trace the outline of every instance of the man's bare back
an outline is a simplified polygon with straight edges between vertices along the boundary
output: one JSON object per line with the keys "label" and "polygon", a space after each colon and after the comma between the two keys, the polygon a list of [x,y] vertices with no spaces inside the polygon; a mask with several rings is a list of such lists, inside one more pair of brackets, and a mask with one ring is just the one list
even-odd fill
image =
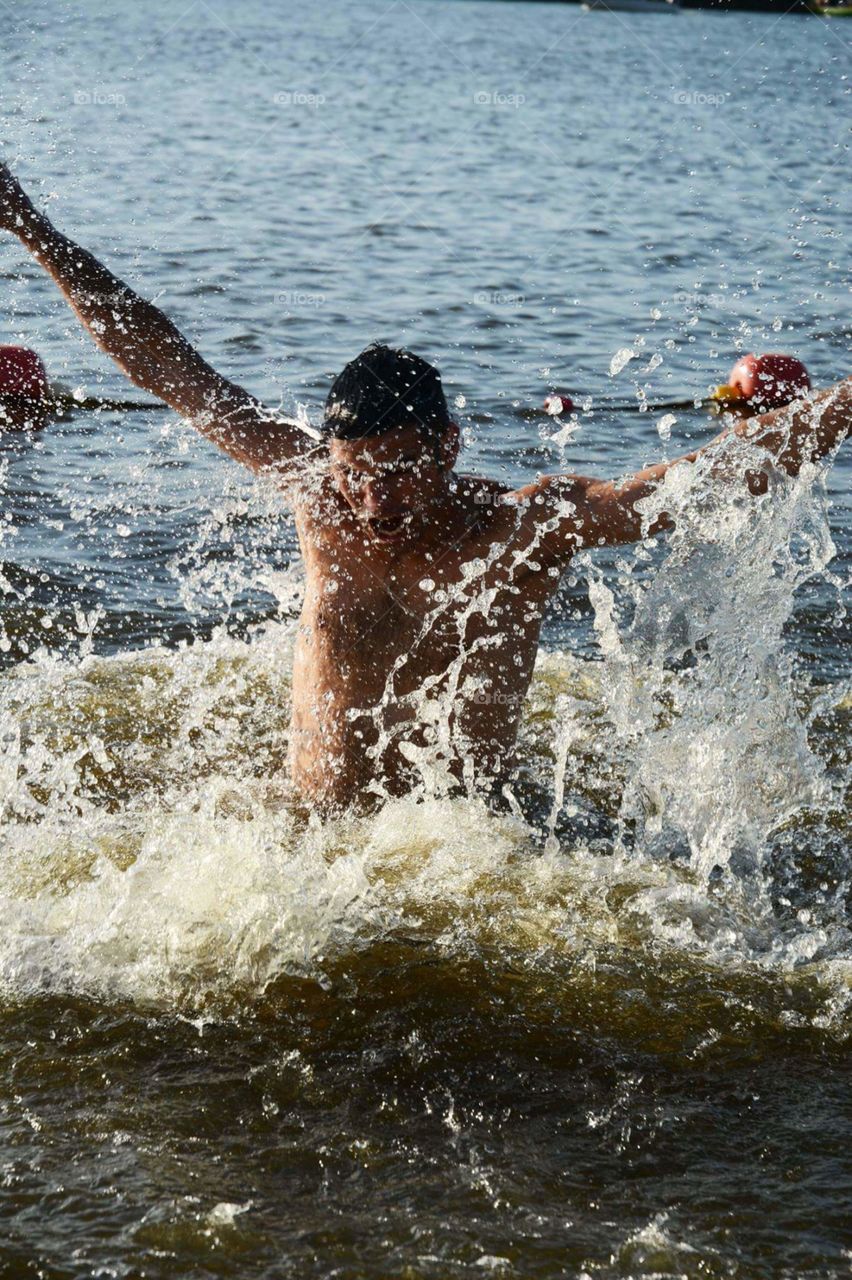
{"label": "man's bare back", "polygon": [[[160,311],[134,293],[91,255],[61,234],[32,204],[12,174],[0,164],[0,226],[16,235],[53,278],[91,335],[135,383],[165,401],[234,458],[277,482],[293,507],[306,574],[306,591],[294,661],[291,766],[294,781],[304,800],[324,809],[368,804],[426,783],[494,792],[509,777],[522,706],[532,676],[543,611],[577,550],[632,542],[669,526],[665,511],[641,514],[671,467],[693,462],[706,449],[646,468],[618,484],[574,475],[543,476],[513,493],[495,482],[457,475],[458,429],[449,417],[437,370],[410,353],[372,346],[349,364],[333,385],[319,445],[294,423],[273,416],[247,392],[215,372]],[[771,466],[796,475],[804,462],[826,456],[848,432],[852,415],[852,381],[726,429],[741,442],[734,473],[755,493],[763,492]]]}

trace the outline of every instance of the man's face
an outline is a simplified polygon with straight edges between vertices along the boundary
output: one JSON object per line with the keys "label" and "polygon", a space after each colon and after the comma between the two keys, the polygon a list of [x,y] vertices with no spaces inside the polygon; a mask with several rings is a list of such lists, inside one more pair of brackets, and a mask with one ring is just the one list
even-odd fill
{"label": "man's face", "polygon": [[382,544],[401,543],[414,535],[438,508],[447,491],[447,482],[457,451],[457,432],[451,426],[440,440],[427,435],[414,425],[357,441],[332,439],[329,444],[332,482],[371,538]]}

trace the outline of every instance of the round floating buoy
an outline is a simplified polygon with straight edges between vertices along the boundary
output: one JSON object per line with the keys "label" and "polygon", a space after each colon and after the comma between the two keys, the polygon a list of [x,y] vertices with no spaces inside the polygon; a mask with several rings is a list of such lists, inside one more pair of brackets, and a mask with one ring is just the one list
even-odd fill
{"label": "round floating buoy", "polygon": [[739,359],[733,367],[726,384],[718,388],[714,398],[719,400],[743,402],[754,408],[764,410],[780,407],[789,403],[810,389],[811,381],[805,365],[795,357],[780,353],[767,353],[760,356],[750,353]]}
{"label": "round floating buoy", "polygon": [[25,347],[13,345],[0,345],[0,428],[22,429],[42,427],[46,418],[49,387],[45,366],[36,352]]}
{"label": "round floating buoy", "polygon": [[574,405],[572,400],[569,396],[558,393],[551,393],[546,396],[543,406],[546,412],[551,416],[559,416],[564,413],[570,413],[574,411]]}

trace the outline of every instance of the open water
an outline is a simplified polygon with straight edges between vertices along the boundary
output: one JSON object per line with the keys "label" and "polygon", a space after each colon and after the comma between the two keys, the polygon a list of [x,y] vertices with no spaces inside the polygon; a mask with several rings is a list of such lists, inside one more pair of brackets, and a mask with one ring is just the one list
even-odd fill
{"label": "open water", "polygon": [[[302,578],[291,529],[277,499],[162,408],[66,415],[36,439],[0,438],[0,745],[0,1270],[9,1277],[640,1277],[835,1277],[849,1274],[852,1210],[849,592],[852,454],[754,501],[699,478],[671,493],[679,530],[656,546],[587,558],[568,577],[548,621],[522,733],[526,764],[548,796],[537,831],[470,798],[396,801],[372,817],[321,823],[292,809],[284,785],[291,643]],[[412,0],[283,4],[35,3],[3,10],[2,150],[56,221],[170,313],[216,366],[274,404],[315,415],[334,372],[373,338],[406,344],[438,362],[466,435],[465,468],[514,480],[556,468],[612,476],[707,440],[718,427],[699,408],[664,418],[647,405],[706,395],[741,350],[793,350],[822,385],[849,374],[849,24],[793,16],[586,13],[577,5]],[[15,241],[0,244],[4,340],[37,346],[55,379],[83,395],[134,395]],[[587,404],[572,434],[536,410],[554,386]]]}

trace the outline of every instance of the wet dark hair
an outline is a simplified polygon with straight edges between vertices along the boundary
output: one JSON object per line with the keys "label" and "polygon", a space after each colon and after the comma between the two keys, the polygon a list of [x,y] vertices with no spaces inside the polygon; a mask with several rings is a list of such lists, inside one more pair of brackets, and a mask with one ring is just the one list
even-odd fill
{"label": "wet dark hair", "polygon": [[323,433],[328,438],[351,440],[380,435],[392,430],[415,424],[433,438],[439,437],[451,422],[439,371],[422,358],[405,349],[396,349],[374,342],[347,364],[333,382],[326,404]]}

